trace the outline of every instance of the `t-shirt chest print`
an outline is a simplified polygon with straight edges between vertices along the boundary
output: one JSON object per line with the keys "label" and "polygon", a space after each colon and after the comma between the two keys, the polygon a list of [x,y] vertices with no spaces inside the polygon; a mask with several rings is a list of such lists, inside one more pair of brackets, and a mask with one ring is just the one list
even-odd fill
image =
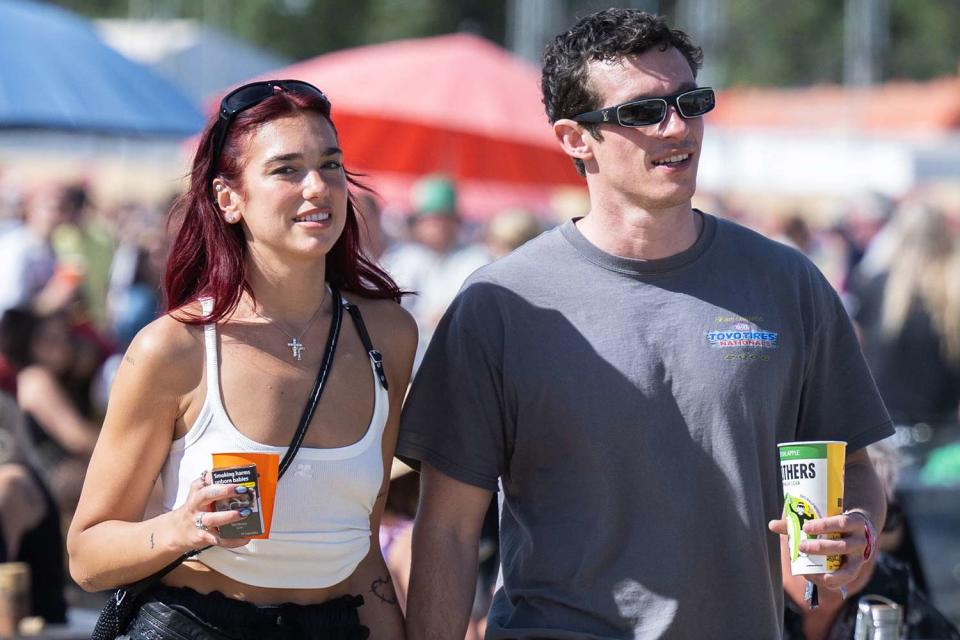
{"label": "t-shirt chest print", "polygon": [[769,361],[771,353],[779,347],[779,332],[765,325],[763,316],[730,316],[716,315],[713,320],[713,326],[704,332],[705,338],[709,347],[721,353],[724,360],[750,360]]}

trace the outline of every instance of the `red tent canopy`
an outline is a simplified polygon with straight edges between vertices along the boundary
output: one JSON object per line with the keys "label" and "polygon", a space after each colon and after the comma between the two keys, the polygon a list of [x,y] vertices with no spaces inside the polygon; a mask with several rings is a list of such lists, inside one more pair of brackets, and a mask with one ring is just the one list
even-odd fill
{"label": "red tent canopy", "polygon": [[373,185],[389,200],[405,206],[410,183],[424,174],[443,173],[457,179],[463,211],[469,217],[482,218],[507,205],[525,205],[543,209],[557,186],[584,184],[555,140],[541,102],[538,69],[479,37],[465,33],[393,42],[330,53],[271,72],[270,78],[297,78],[313,83],[330,96],[348,168],[368,174]]}
{"label": "red tent canopy", "polygon": [[772,128],[820,131],[838,129],[875,134],[906,135],[943,135],[960,128],[960,78],[954,76],[919,82],[894,80],[880,85],[861,88],[851,88],[833,85],[822,85],[800,88],[735,88],[724,91],[718,98],[716,110],[707,117],[712,125],[735,128]]}

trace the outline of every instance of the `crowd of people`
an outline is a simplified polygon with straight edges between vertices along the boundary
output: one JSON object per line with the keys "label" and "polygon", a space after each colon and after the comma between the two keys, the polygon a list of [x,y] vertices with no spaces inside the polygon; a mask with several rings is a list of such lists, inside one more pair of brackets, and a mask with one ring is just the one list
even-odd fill
{"label": "crowd of people", "polygon": [[[702,193],[694,199],[697,155],[713,93],[694,80],[703,55],[687,36],[642,11],[612,9],[589,16],[549,45],[544,60],[544,101],[559,142],[585,178],[591,201],[584,217],[566,221],[516,207],[480,225],[464,220],[452,176],[426,175],[413,186],[409,203],[388,203],[351,182],[328,101],[320,89],[299,81],[255,82],[229,94],[203,132],[185,192],[166,203],[103,206],[83,183],[27,185],[0,178],[0,559],[30,565],[33,614],[60,624],[79,591],[107,591],[174,567],[147,592],[127,637],[161,624],[172,634],[203,630],[231,637],[403,637],[404,622],[410,637],[692,637],[707,618],[732,637],[851,638],[860,596],[880,594],[905,607],[906,637],[960,639],[955,628],[932,604],[909,523],[896,497],[900,471],[926,482],[960,483],[960,218],[920,192],[896,200],[875,193],[839,202],[829,219],[802,211],[776,217]],[[835,575],[816,577],[821,606],[811,610],[806,580],[780,569],[780,488],[773,457],[778,440],[846,440],[849,444],[846,513],[814,524],[842,541],[807,543],[807,551],[844,554],[847,566]],[[269,540],[227,540],[216,529],[247,516],[239,511],[215,512],[213,505],[243,489],[210,482],[210,454],[224,449],[295,455]],[[775,351],[723,350],[696,337],[732,326],[775,332]],[[681,528],[712,512],[711,540],[692,540]],[[751,604],[747,616],[721,593]],[[880,535],[880,554],[871,551],[871,535]]]}

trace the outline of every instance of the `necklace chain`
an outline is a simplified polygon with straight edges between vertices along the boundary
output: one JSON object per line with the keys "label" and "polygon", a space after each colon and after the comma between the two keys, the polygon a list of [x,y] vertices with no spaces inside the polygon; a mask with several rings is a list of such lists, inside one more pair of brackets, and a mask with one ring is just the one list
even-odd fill
{"label": "necklace chain", "polygon": [[329,285],[324,290],[323,296],[317,308],[299,335],[295,336],[282,327],[280,323],[276,319],[268,318],[257,311],[255,307],[251,307],[254,314],[272,325],[292,340],[286,345],[291,348],[292,353],[292,357],[299,361],[302,360],[302,353],[306,348],[303,342],[300,340],[305,334],[319,315],[322,309],[329,291]]}

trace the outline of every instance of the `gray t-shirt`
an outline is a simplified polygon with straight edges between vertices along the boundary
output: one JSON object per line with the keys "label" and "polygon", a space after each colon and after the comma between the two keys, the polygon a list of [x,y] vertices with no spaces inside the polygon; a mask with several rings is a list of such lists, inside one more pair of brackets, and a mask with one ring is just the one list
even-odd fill
{"label": "gray t-shirt", "polygon": [[867,369],[849,321],[833,289],[802,254],[730,222],[703,215],[704,230],[690,250],[662,260],[642,261],[607,255],[584,238],[572,222],[544,234],[470,278],[437,329],[404,410],[397,454],[428,463],[458,480],[494,491],[502,481],[501,549],[503,581],[492,606],[486,638],[778,638],[783,612],[778,538],[767,530],[767,522],[780,516],[782,504],[776,443],[801,440],[846,440],[852,452],[892,433],[892,426]]}

